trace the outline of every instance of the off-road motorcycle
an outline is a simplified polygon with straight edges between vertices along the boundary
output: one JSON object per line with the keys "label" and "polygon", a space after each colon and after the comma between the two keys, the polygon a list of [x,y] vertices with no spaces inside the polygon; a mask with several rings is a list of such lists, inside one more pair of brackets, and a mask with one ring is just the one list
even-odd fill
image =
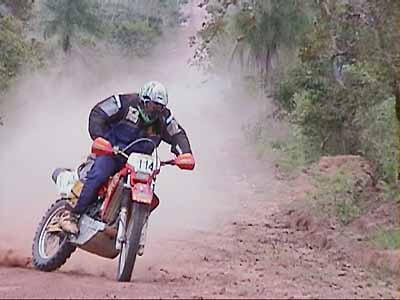
{"label": "off-road motorcycle", "polygon": [[[136,140],[121,150],[111,145],[108,141],[102,138],[96,138],[92,145],[92,156],[109,155],[120,155],[126,159],[126,164],[100,189],[96,202],[92,204],[80,218],[79,223],[80,232],[77,236],[64,232],[59,225],[59,220],[66,207],[75,205],[81,191],[85,174],[90,167],[90,163],[83,164],[75,170],[62,168],[58,168],[53,172],[52,177],[58,187],[61,198],[55,201],[47,211],[38,226],[33,241],[32,251],[34,267],[42,271],[53,271],[61,267],[78,247],[94,254],[111,259],[119,257],[117,276],[117,281],[130,281],[137,255],[143,255],[149,216],[151,209],[158,205],[158,199],[154,193],[156,177],[160,172],[162,166],[169,165],[175,165],[182,169],[191,170],[195,167],[193,159],[160,161],[158,155],[157,147],[151,139],[144,138]],[[126,154],[126,151],[136,144],[144,142],[152,143],[154,150],[151,155],[139,153]]]}

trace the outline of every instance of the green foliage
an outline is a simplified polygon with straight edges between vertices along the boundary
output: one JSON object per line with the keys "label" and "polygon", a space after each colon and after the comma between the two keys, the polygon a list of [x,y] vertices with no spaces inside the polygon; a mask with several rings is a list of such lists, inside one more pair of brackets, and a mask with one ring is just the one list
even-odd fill
{"label": "green foliage", "polygon": [[355,189],[355,180],[345,169],[341,168],[332,176],[321,176],[317,174],[314,178],[316,183],[317,191],[312,197],[315,202],[315,208],[319,211],[329,216],[333,216],[339,220],[342,224],[347,225],[361,213],[358,194]]}
{"label": "green foliage", "polygon": [[[380,179],[392,184],[396,179],[396,155],[400,158],[396,137],[400,135],[395,118],[395,107],[400,121],[400,1],[379,2],[375,0],[357,1],[332,0],[306,1],[284,1],[274,0],[232,1],[206,0],[201,4],[206,6],[208,18],[198,36],[202,40],[195,55],[200,60],[220,59],[216,52],[222,52],[231,64],[236,58],[246,76],[256,74],[261,76],[264,83],[269,80],[275,80],[272,91],[280,111],[279,116],[287,116],[292,128],[291,141],[298,144],[294,147],[277,147],[288,156],[301,157],[300,161],[309,162],[318,160],[321,155],[360,154],[372,161]],[[252,128],[257,139],[256,143],[259,154],[271,150],[268,132],[261,119],[259,124]],[[281,54],[288,48],[298,55],[289,67],[279,67]],[[226,49],[229,46],[233,48],[230,55]],[[216,67],[221,68],[221,64],[212,63]],[[254,86],[249,90],[254,92]]]}
{"label": "green foliage", "polygon": [[27,46],[23,39],[22,32],[22,25],[15,18],[11,17],[2,17],[0,20],[0,43],[1,47],[0,52],[0,82],[1,86],[0,89],[3,90],[9,85],[10,80],[16,76],[18,68],[21,66],[26,56],[26,50]]}
{"label": "green foliage", "polygon": [[306,160],[305,152],[303,149],[304,146],[294,134],[293,130],[290,135],[284,140],[276,140],[271,142],[270,144],[273,150],[278,151],[279,153],[276,163],[280,171],[284,173],[285,175],[290,177],[297,170],[301,167],[308,163]]}
{"label": "green foliage", "polygon": [[298,41],[303,32],[308,25],[308,17],[302,10],[308,4],[294,0],[281,1],[277,0],[256,0],[254,1],[204,1],[208,15],[208,19],[203,25],[197,36],[201,40],[198,42],[194,36],[193,41],[198,44],[194,57],[194,64],[209,64],[210,60],[212,65],[219,65],[212,60],[219,58],[218,52],[226,50],[215,47],[224,39],[229,38],[231,42],[227,46],[232,49],[230,54],[225,55],[225,64],[230,64],[235,60],[239,61],[243,72],[255,74],[260,77],[263,84],[269,80],[270,72],[274,60],[277,60],[280,49],[293,47]]}
{"label": "green foliage", "polygon": [[164,0],[150,0],[146,1],[134,0],[126,0],[118,1],[114,0],[100,4],[99,15],[102,19],[107,20],[104,25],[104,29],[105,33],[104,38],[110,44],[112,48],[117,48],[126,55],[132,56],[142,56],[148,54],[150,49],[154,47],[166,30],[172,29],[177,26],[181,18],[179,10],[182,1]]}
{"label": "green foliage", "polygon": [[123,52],[129,55],[144,56],[156,43],[161,34],[156,28],[151,27],[144,21],[126,21],[119,24],[116,24],[112,31],[112,41],[120,45]]}
{"label": "green foliage", "polygon": [[78,41],[82,34],[98,36],[102,33],[101,27],[102,25],[94,11],[96,11],[96,1],[80,0],[68,1],[70,0],[45,0],[44,5],[46,10],[45,15],[50,15],[49,19],[45,20],[45,25],[44,36],[47,38],[57,35],[60,39],[61,46],[64,52],[67,53],[71,50],[73,43]]}
{"label": "green foliage", "polygon": [[34,1],[30,0],[0,0],[0,7],[1,15],[11,15],[23,21],[27,21],[32,15],[32,10],[34,5]]}
{"label": "green foliage", "polygon": [[[18,77],[22,70],[26,71],[43,65],[43,49],[41,45],[33,39],[31,41],[27,41],[24,34],[22,21],[13,16],[9,15],[7,16],[0,17],[0,98],[4,95],[7,90]],[[3,125],[2,120],[0,116],[0,125]]]}
{"label": "green foliage", "polygon": [[4,92],[16,78],[20,70],[24,66],[29,65],[34,66],[40,64],[40,60],[41,60],[39,47],[35,44],[30,43],[26,41],[23,31],[23,27],[21,21],[12,16],[0,17],[0,90]]}
{"label": "green foliage", "polygon": [[275,0],[264,0],[262,1],[255,1],[254,7],[243,4],[241,9],[233,19],[236,30],[239,34],[244,36],[244,40],[252,50],[254,56],[258,57],[277,50],[281,46],[290,47],[294,45],[299,41],[299,37],[307,22],[307,18],[299,9],[299,5],[298,1],[292,0],[283,1]]}
{"label": "green foliage", "polygon": [[[179,9],[187,0],[78,0],[40,0],[36,1],[28,0],[0,0],[0,97],[5,93],[22,72],[28,71],[33,68],[44,66],[51,61],[53,54],[58,54],[51,38],[57,38],[61,49],[68,54],[74,46],[96,47],[101,55],[107,54],[111,44],[121,48],[124,53],[131,55],[145,55],[153,47],[165,30],[175,27],[183,19]],[[38,36],[43,36],[46,41],[42,42]],[[5,100],[3,105],[7,105]]]}
{"label": "green foliage", "polygon": [[360,134],[361,150],[364,156],[375,163],[375,167],[379,176],[386,182],[393,183],[396,181],[397,171],[396,163],[397,153],[397,142],[396,138],[397,134],[397,125],[395,111],[395,101],[394,97],[391,97],[386,100],[370,108],[367,113],[359,117],[363,122],[363,129]]}
{"label": "green foliage", "polygon": [[157,17],[161,17],[163,26],[172,28],[177,26],[181,20],[182,16],[180,12],[180,7],[183,5],[187,4],[189,2],[186,0],[178,0],[180,1],[174,0],[160,0],[161,12]]}
{"label": "green foliage", "polygon": [[383,229],[379,231],[371,237],[371,241],[376,245],[384,249],[395,250],[400,249],[400,228],[395,228],[397,229],[383,230]]}
{"label": "green foliage", "polygon": [[297,76],[293,75],[290,79],[286,78],[284,78],[280,81],[277,84],[277,92],[276,90],[274,99],[278,101],[279,104],[282,109],[288,112],[291,112],[296,108],[295,103],[293,98],[296,92],[298,84],[296,84],[295,79],[296,79],[300,78]]}
{"label": "green foliage", "polygon": [[286,80],[280,83],[277,89],[276,99],[282,108],[289,112],[290,119],[304,148],[306,161],[316,160],[322,155],[351,154],[361,153],[376,163],[379,174],[386,180],[393,180],[394,176],[395,128],[394,99],[388,100],[390,95],[388,86],[378,81],[375,74],[370,71],[369,65],[357,64],[344,66],[342,73],[345,80],[345,86],[340,86],[329,74],[330,64],[321,62],[302,63],[290,72]]}
{"label": "green foliage", "polygon": [[[108,14],[118,17],[119,21],[145,21],[149,26],[160,30],[163,28],[174,27],[178,24],[180,16],[180,8],[184,3],[184,1],[170,0],[148,0],[144,1],[140,0],[122,0],[118,1],[112,1],[108,7]],[[113,8],[117,8],[116,12]]]}
{"label": "green foliage", "polygon": [[374,31],[360,19],[356,6],[346,5],[342,2],[322,1],[317,7],[321,11],[317,14],[316,25],[304,37],[299,53],[300,63],[292,68],[281,82],[276,83],[275,97],[277,105],[289,114],[289,120],[293,124],[300,142],[305,152],[306,161],[316,160],[322,155],[351,154],[362,154],[374,162],[380,178],[389,182],[395,181],[396,129],[393,92],[388,80],[384,80],[387,73],[374,52],[378,51],[376,41],[373,41]]}
{"label": "green foliage", "polygon": [[[305,152],[303,149],[303,145],[296,134],[296,131],[291,127],[287,130],[286,126],[274,120],[272,114],[259,119],[253,124],[247,124],[243,129],[247,141],[255,147],[257,158],[262,159],[267,156],[274,159],[276,165],[285,176],[290,177],[294,175],[296,170],[307,163],[306,161]],[[288,135],[283,137],[271,137],[271,130],[274,126],[280,132],[288,131]]]}
{"label": "green foliage", "polygon": [[395,203],[400,204],[400,189],[396,182],[389,182],[381,180],[378,183],[379,190],[382,192],[383,198],[386,202],[387,201]]}

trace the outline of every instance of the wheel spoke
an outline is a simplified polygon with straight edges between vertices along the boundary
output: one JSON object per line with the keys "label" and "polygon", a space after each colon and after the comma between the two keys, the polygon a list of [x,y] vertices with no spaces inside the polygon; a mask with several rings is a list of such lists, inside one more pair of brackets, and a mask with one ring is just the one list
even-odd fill
{"label": "wheel spoke", "polygon": [[51,257],[56,254],[58,250],[61,246],[65,239],[65,236],[59,231],[54,229],[58,224],[59,219],[62,212],[63,212],[64,208],[60,208],[54,212],[49,218],[44,226],[39,238],[39,254],[42,258],[47,259]]}

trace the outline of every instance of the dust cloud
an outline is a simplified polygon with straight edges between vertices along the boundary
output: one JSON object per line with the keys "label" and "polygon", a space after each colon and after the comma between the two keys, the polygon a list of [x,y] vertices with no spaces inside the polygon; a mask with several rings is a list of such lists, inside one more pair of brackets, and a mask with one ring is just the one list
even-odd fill
{"label": "dust cloud", "polygon": [[28,268],[32,267],[31,262],[31,258],[26,256],[25,257],[19,254],[15,253],[15,251],[11,249],[4,251],[6,250],[0,251],[0,267],[15,267]]}
{"label": "dust cloud", "polygon": [[[99,101],[115,93],[135,92],[148,80],[158,80],[168,87],[170,99],[170,108],[178,121],[187,130],[197,164],[194,172],[182,171],[176,168],[165,168],[158,178],[156,191],[161,200],[161,204],[151,217],[149,229],[149,244],[165,239],[177,238],[184,232],[205,229],[232,212],[236,206],[229,193],[229,186],[234,183],[227,182],[224,169],[229,163],[229,152],[231,148],[240,147],[241,128],[252,109],[242,105],[235,98],[245,97],[238,91],[234,90],[229,80],[204,75],[186,63],[194,51],[187,46],[187,39],[194,31],[195,18],[201,15],[194,6],[191,25],[180,29],[178,35],[172,35],[156,49],[151,57],[143,60],[127,60],[116,55],[104,57],[83,50],[73,55],[69,60],[51,68],[22,79],[9,93],[1,107],[4,117],[4,126],[0,127],[0,137],[2,145],[0,152],[0,164],[2,172],[0,184],[0,249],[17,249],[23,257],[30,254],[30,248],[36,227],[46,210],[57,197],[56,189],[50,177],[56,167],[76,167],[89,153],[91,142],[87,129],[89,111]],[[164,145],[161,150],[164,160],[170,157],[168,145]]]}

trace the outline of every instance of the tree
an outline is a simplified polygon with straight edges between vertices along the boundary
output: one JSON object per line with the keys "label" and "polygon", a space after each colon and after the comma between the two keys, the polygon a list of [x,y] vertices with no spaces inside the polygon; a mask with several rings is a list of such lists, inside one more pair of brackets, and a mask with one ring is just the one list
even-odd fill
{"label": "tree", "polygon": [[0,0],[0,11],[2,15],[10,14],[23,21],[26,21],[31,17],[34,4],[35,0],[17,0],[19,1],[11,0]]}
{"label": "tree", "polygon": [[[40,45],[27,40],[24,33],[22,21],[10,15],[6,16],[0,17],[0,97],[2,97],[11,84],[15,81],[20,72],[23,67],[31,66],[35,67],[41,64],[42,57],[41,56]],[[0,125],[2,123],[0,117]]]}
{"label": "tree", "polygon": [[125,55],[134,56],[142,56],[148,54],[166,30],[175,27],[178,23],[180,16],[179,8],[180,10],[181,1],[173,0],[149,0],[145,1],[139,0],[110,0],[101,2],[100,9],[101,18],[108,20],[105,26],[105,37],[112,47],[117,47],[119,51]]}
{"label": "tree", "polygon": [[25,39],[23,28],[21,21],[11,16],[0,17],[0,91],[5,91],[16,77],[20,68],[24,65],[29,63],[38,58],[34,56],[35,51],[34,46]]}
{"label": "tree", "polygon": [[395,17],[400,11],[396,1],[350,1],[316,0],[314,4],[315,18],[313,27],[306,33],[299,49],[300,62],[279,85],[276,95],[278,102],[289,114],[289,119],[295,126],[296,132],[310,158],[318,159],[319,155],[346,154],[362,154],[375,163],[379,175],[388,182],[393,182],[396,176],[394,168],[396,157],[392,154],[396,152],[395,143],[394,102],[400,108],[397,95],[399,78],[399,27]]}
{"label": "tree", "polygon": [[127,21],[119,22],[113,26],[111,33],[111,41],[117,43],[121,48],[121,52],[127,55],[145,56],[154,46],[158,37],[160,37],[161,33],[153,27],[149,26],[145,21],[137,20]]}
{"label": "tree", "polygon": [[97,2],[93,0],[75,0],[71,1],[67,0],[46,0],[44,4],[50,16],[50,19],[45,21],[45,28],[44,35],[46,39],[57,34],[60,38],[62,48],[65,53],[69,53],[74,42],[77,42],[84,32],[89,35],[99,36],[101,33],[101,22],[97,16],[92,12],[96,11]]}
{"label": "tree", "polygon": [[240,11],[235,17],[235,29],[242,38],[240,42],[250,49],[249,55],[254,64],[258,68],[258,72],[264,77],[268,75],[271,65],[273,57],[279,55],[279,50],[283,47],[292,47],[298,43],[298,39],[305,27],[307,20],[300,2],[293,0],[282,1],[276,0],[265,0],[261,1],[252,1],[251,5],[243,5]]}
{"label": "tree", "polygon": [[[194,59],[201,61],[202,59],[212,57],[210,50],[220,37],[226,35],[231,36],[235,42],[230,57],[230,64],[235,58],[238,58],[242,69],[251,68],[265,81],[268,81],[273,59],[278,60],[280,49],[293,47],[298,42],[299,38],[306,27],[308,18],[305,12],[305,4],[299,1],[293,0],[282,1],[278,0],[262,0],[242,1],[238,0],[234,1],[221,0],[219,1],[203,1],[199,6],[205,6],[208,13],[208,19],[203,23],[203,27],[198,34],[200,41],[196,50]],[[191,39],[196,42],[196,37]]]}
{"label": "tree", "polygon": [[397,179],[400,180],[400,1],[384,1],[368,0],[367,3],[371,21],[374,30],[377,43],[377,49],[380,51],[374,55],[371,55],[371,59],[383,69],[380,73],[384,81],[388,82],[393,94],[395,97],[395,106],[397,121],[398,148],[397,169]]}

